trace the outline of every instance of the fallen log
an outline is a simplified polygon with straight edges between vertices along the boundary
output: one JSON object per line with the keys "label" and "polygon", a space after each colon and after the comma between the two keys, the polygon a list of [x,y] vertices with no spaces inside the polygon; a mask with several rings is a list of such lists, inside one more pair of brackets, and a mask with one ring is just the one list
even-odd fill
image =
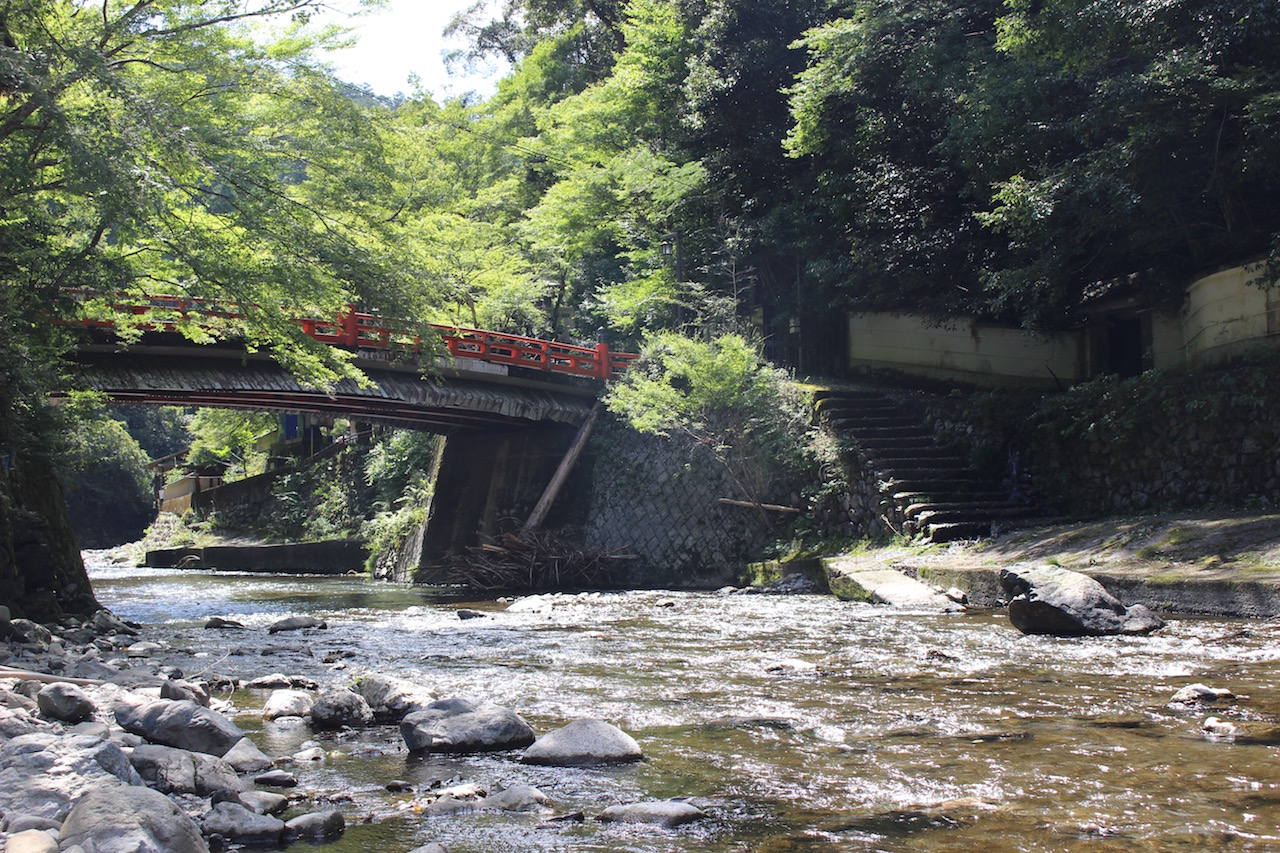
{"label": "fallen log", "polygon": [[32,680],[44,683],[68,683],[83,686],[96,686],[104,684],[103,680],[67,677],[8,667],[0,667],[0,679],[6,679],[11,678],[21,680]]}
{"label": "fallen log", "polygon": [[761,509],[769,511],[784,513],[800,514],[804,511],[799,508],[772,504],[758,503],[727,498],[720,498],[719,501],[722,504],[746,508]]}

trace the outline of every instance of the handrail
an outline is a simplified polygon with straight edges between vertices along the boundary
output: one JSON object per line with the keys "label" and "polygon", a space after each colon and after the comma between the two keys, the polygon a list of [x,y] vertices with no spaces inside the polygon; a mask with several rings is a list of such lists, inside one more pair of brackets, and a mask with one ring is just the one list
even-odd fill
{"label": "handrail", "polygon": [[[613,352],[605,342],[588,347],[485,330],[432,323],[427,325],[439,334],[451,356],[606,381],[616,378],[639,356],[633,353]],[[421,352],[423,348],[420,338],[407,326],[397,326],[375,314],[359,312],[350,306],[332,320],[312,318],[293,318],[308,336],[322,343],[357,350]],[[141,316],[156,309],[179,312],[188,317],[206,317],[233,320],[242,318],[236,306],[204,299],[164,295],[140,298],[117,295],[111,305],[113,309]],[[153,330],[176,331],[179,324],[172,320],[154,320],[143,325]],[[84,324],[97,327],[114,327],[113,322],[85,320]]]}

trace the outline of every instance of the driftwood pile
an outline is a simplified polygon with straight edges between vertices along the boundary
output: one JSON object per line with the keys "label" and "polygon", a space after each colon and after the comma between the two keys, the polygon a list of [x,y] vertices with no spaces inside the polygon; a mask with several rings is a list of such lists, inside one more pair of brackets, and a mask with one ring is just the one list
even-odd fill
{"label": "driftwood pile", "polygon": [[497,543],[466,548],[466,553],[449,558],[435,568],[453,583],[461,584],[477,591],[494,592],[616,588],[624,584],[624,563],[634,558],[580,545],[545,532],[525,530],[519,534],[505,533]]}

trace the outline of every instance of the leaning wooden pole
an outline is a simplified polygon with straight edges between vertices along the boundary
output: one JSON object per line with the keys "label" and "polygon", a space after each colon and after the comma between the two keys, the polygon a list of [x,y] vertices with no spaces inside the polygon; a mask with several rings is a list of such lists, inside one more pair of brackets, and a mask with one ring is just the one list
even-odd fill
{"label": "leaning wooden pole", "polygon": [[584,449],[602,407],[601,402],[596,402],[586,419],[579,428],[578,432],[543,493],[521,530],[522,536],[541,527],[551,507]]}

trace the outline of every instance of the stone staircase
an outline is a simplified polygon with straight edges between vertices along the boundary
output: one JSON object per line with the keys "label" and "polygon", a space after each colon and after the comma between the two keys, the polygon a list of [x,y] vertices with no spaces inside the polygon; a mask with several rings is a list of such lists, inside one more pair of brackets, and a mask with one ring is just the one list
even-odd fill
{"label": "stone staircase", "polygon": [[937,444],[932,428],[909,409],[882,392],[868,389],[827,393],[818,402],[818,413],[824,425],[856,446],[865,476],[874,481],[879,497],[879,509],[884,521],[904,535],[919,536],[932,543],[991,536],[994,528],[1049,516],[1051,512],[1011,498],[1008,488],[976,471],[960,453]]}

